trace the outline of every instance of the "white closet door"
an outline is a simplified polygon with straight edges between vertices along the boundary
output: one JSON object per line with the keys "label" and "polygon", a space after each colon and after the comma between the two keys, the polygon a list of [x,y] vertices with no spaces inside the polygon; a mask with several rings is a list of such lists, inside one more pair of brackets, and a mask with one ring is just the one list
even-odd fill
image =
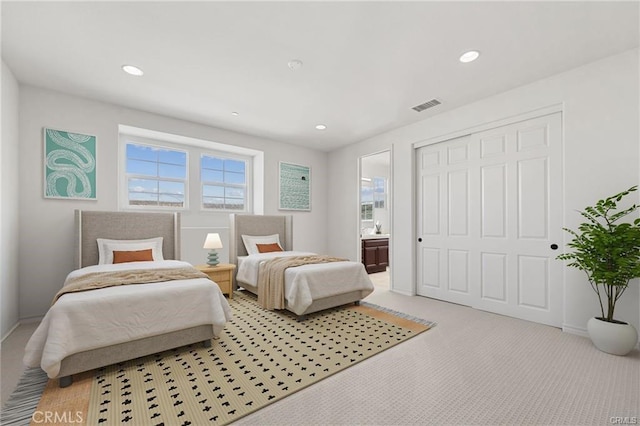
{"label": "white closet door", "polygon": [[561,114],[557,113],[423,147],[417,150],[418,192],[418,294],[549,325],[560,326],[562,319],[562,263],[554,259],[557,254],[552,245],[560,245],[562,226]]}

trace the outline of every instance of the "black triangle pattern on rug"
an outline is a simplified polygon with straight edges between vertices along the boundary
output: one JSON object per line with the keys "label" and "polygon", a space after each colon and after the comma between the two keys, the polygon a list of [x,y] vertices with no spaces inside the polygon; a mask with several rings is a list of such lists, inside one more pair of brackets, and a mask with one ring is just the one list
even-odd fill
{"label": "black triangle pattern on rug", "polygon": [[259,307],[254,296],[237,292],[231,303],[234,315],[219,339],[215,339],[211,348],[193,345],[99,369],[92,385],[90,406],[87,420],[88,424],[177,425],[226,424],[416,335],[414,331],[397,326],[351,309],[337,308],[310,315],[302,322],[298,322],[295,316],[285,311],[266,311]]}

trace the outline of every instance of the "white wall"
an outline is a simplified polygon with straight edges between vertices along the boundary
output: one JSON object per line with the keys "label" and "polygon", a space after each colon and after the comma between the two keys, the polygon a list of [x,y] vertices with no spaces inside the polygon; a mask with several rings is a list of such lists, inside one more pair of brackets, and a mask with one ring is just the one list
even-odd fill
{"label": "white wall", "polygon": [[[283,161],[311,166],[312,172],[312,212],[294,212],[294,248],[326,253],[327,237],[327,154],[322,152],[135,110],[29,86],[20,86],[19,150],[20,214],[19,240],[20,318],[38,317],[44,315],[53,296],[61,286],[66,276],[73,268],[73,209],[104,210],[117,210],[118,125],[125,125],[264,151],[264,214],[290,214],[278,209],[278,162]],[[43,127],[89,134],[97,136],[97,201],[45,199],[43,195]],[[183,253],[202,258],[183,258],[193,263],[204,263],[207,250],[201,248],[208,228],[222,229],[223,245],[227,246],[228,214],[206,212],[183,214]],[[221,258],[224,262],[228,257],[224,248]]]}
{"label": "white wall", "polygon": [[[330,240],[329,251],[338,255],[353,257],[357,251],[357,206],[351,201],[357,194],[357,176],[353,170],[359,156],[392,148],[393,215],[391,234],[392,289],[402,293],[415,295],[415,233],[414,143],[549,106],[561,104],[563,109],[564,153],[564,226],[576,229],[581,217],[575,212],[599,199],[616,193],[638,183],[640,148],[639,117],[639,50],[630,51],[536,82],[374,137],[357,144],[329,153],[330,188],[334,188],[335,200],[344,207],[330,209],[328,224],[335,238]],[[599,312],[596,298],[582,272],[565,268],[564,329],[579,333],[585,330],[587,320]],[[616,317],[631,322],[640,331],[640,288],[634,281],[618,304]]]}
{"label": "white wall", "polygon": [[1,103],[2,137],[0,148],[0,269],[0,335],[3,339],[13,327],[17,324],[19,316],[18,307],[19,298],[18,267],[18,226],[19,222],[18,205],[18,126],[19,86],[13,74],[3,61],[2,64]]}

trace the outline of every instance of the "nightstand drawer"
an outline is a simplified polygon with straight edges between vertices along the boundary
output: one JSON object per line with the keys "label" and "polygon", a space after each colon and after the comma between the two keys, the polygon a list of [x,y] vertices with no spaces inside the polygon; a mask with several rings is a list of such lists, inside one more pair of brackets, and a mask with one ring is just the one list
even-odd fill
{"label": "nightstand drawer", "polygon": [[223,281],[230,281],[230,271],[228,270],[222,270],[220,271],[208,271],[207,274],[211,280],[215,281],[215,282],[219,283]]}

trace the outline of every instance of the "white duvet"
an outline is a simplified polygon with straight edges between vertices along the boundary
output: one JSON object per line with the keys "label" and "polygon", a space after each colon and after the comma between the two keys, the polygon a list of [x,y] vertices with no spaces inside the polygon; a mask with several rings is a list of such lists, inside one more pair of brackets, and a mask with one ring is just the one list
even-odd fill
{"label": "white duvet", "polygon": [[[306,265],[289,268],[285,271],[285,297],[289,309],[298,315],[304,312],[315,300],[355,291],[365,291],[364,297],[374,291],[374,287],[362,264],[350,261]],[[261,262],[277,257],[312,255],[316,253],[294,251],[255,254],[239,258],[238,270],[236,278],[240,286],[244,283],[257,288],[259,267]]]}
{"label": "white duvet", "polygon": [[[58,376],[61,361],[71,354],[201,325],[211,324],[215,335],[219,335],[231,317],[231,309],[219,287],[206,278],[128,285],[65,294],[51,307],[27,344],[23,363],[30,367],[41,367],[51,379]],[[152,262],[138,262],[90,266],[70,272],[65,283],[72,278],[93,272],[116,271],[153,268],[176,268],[192,266],[186,262],[167,260]]]}

